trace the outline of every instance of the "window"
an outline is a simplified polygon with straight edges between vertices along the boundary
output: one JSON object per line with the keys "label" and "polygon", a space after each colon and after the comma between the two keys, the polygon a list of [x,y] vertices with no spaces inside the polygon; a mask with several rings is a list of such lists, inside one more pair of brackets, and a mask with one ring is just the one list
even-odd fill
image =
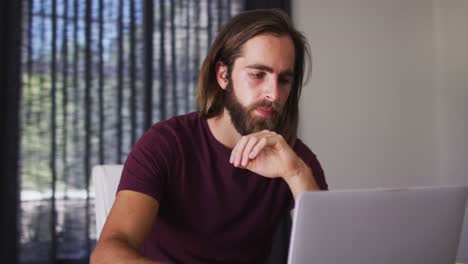
{"label": "window", "polygon": [[[132,146],[151,123],[195,110],[194,95],[199,67],[213,38],[221,25],[232,15],[241,10],[243,1],[234,0],[200,1],[181,0],[163,1],[140,0],[23,0],[24,15],[23,27],[21,124],[22,128],[20,164],[21,170],[21,263],[56,262],[60,260],[86,260],[95,243],[95,228],[93,194],[90,179],[91,167],[97,164],[114,163],[123,163]],[[152,41],[152,60],[145,57]],[[153,13],[144,11],[152,8]]]}

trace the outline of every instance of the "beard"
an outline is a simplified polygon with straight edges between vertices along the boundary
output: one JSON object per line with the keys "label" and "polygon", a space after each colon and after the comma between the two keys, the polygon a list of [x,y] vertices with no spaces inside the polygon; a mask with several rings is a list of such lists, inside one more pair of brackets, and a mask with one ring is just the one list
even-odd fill
{"label": "beard", "polygon": [[[280,104],[277,102],[273,102],[265,100],[253,103],[245,107],[238,101],[233,88],[232,80],[230,79],[227,85],[225,93],[225,107],[229,112],[232,124],[241,135],[246,135],[264,130],[276,131],[280,117]],[[271,110],[269,118],[256,115],[254,112],[257,107],[267,108]]]}

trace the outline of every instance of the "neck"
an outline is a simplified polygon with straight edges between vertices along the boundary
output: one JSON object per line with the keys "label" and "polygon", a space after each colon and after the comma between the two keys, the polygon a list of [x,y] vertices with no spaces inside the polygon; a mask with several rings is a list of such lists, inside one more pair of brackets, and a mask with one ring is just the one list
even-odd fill
{"label": "neck", "polygon": [[235,128],[232,123],[228,110],[224,108],[224,111],[220,115],[211,118],[207,120],[209,128],[214,137],[221,143],[227,147],[233,149],[242,136]]}

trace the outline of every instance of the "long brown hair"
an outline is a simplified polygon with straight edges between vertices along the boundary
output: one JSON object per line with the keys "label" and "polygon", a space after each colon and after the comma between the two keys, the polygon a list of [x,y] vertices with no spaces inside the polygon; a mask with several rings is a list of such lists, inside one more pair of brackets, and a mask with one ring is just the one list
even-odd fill
{"label": "long brown hair", "polygon": [[241,51],[243,44],[253,37],[262,34],[273,34],[279,36],[288,36],[293,40],[295,51],[294,77],[292,89],[284,106],[276,131],[282,135],[292,146],[297,136],[297,132],[299,109],[298,105],[302,87],[305,68],[306,56],[310,63],[310,50],[307,42],[304,36],[298,31],[294,27],[287,14],[278,9],[264,9],[243,12],[237,15],[224,25],[214,41],[201,67],[198,83],[197,94],[197,101],[200,113],[203,117],[208,118],[217,116],[223,112],[225,101],[224,91],[218,84],[216,78],[216,71],[215,67],[217,62],[222,62],[228,67],[228,75],[230,75],[236,59],[241,55]]}

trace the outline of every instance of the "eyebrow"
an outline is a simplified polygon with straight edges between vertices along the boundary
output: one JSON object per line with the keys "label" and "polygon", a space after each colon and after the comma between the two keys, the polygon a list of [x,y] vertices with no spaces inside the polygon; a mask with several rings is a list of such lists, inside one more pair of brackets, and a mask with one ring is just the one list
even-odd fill
{"label": "eyebrow", "polygon": [[[272,68],[262,64],[254,64],[246,66],[248,68],[262,70],[271,73],[273,72],[273,70]],[[290,69],[288,69],[279,73],[279,75],[294,76],[294,71]]]}

